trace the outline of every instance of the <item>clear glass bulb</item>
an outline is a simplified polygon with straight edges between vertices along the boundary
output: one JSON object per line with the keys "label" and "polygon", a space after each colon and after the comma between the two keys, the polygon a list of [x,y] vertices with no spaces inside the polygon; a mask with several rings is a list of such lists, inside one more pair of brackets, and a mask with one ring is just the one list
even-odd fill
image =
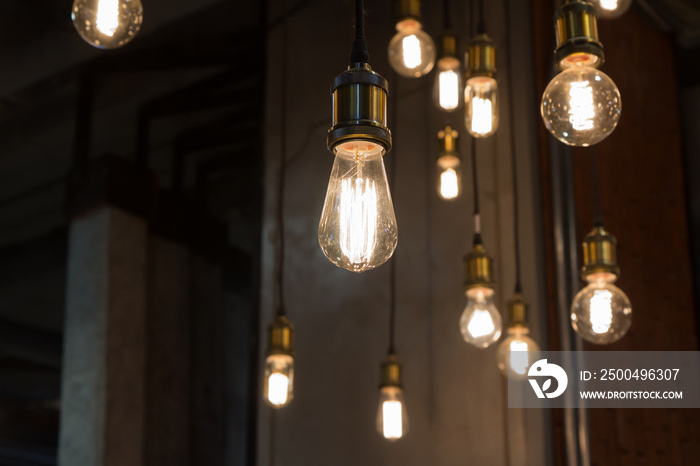
{"label": "clear glass bulb", "polygon": [[293,398],[294,360],[292,356],[285,354],[272,354],[267,357],[264,369],[264,397],[266,402],[271,406],[275,408],[281,408],[288,405]]}
{"label": "clear glass bulb", "polygon": [[515,325],[506,329],[506,336],[499,346],[497,351],[498,367],[505,376],[516,379],[525,379],[530,366],[539,358],[538,354],[540,350],[539,346],[533,339],[529,337],[529,329],[521,325]]}
{"label": "clear glass bulb", "polygon": [[388,47],[388,56],[389,62],[392,67],[399,75],[410,78],[416,78],[429,73],[435,64],[436,56],[435,44],[430,36],[423,30],[420,22],[412,19],[406,19],[397,23],[396,28],[398,32],[391,40]]}
{"label": "clear glass bulb", "polygon": [[613,273],[598,273],[590,275],[585,279],[590,283],[576,294],[571,307],[571,319],[573,327],[580,337],[592,343],[599,344],[607,344],[615,342],[624,336],[631,326],[632,314],[631,304],[624,292],[614,285],[617,278]]}
{"label": "clear glass bulb", "polygon": [[434,100],[436,105],[440,108],[449,112],[454,110],[460,107],[462,83],[460,61],[453,57],[442,57],[437,64],[437,72],[434,85]]}
{"label": "clear glass bulb", "polygon": [[403,437],[408,432],[409,424],[402,388],[394,386],[381,387],[378,412],[377,417],[377,431],[387,440],[394,441]]}
{"label": "clear glass bulb", "polygon": [[467,303],[460,320],[460,329],[465,341],[479,348],[485,348],[497,341],[501,334],[502,326],[502,319],[500,313],[496,307],[493,300],[494,290],[489,288],[480,287],[467,290],[466,294],[467,298]]}
{"label": "clear glass bulb", "polygon": [[465,125],[468,131],[473,137],[480,138],[488,137],[494,134],[498,127],[498,86],[497,82],[494,78],[478,76],[467,79],[465,94],[465,102],[466,106],[465,121]]}
{"label": "clear glass bulb", "polygon": [[319,243],[324,253],[331,262],[337,266],[355,272],[362,272],[376,267],[387,261],[392,255],[396,247],[398,235],[395,216],[383,161],[384,148],[380,144],[359,140],[352,140],[335,146],[336,156],[332,170],[319,227]]}
{"label": "clear glass bulb", "polygon": [[609,136],[618,124],[621,113],[621,98],[617,86],[606,74],[594,68],[581,65],[573,65],[553,78],[544,92],[541,107],[541,114],[547,129],[559,140],[569,145],[586,147],[597,143]]}
{"label": "clear glass bulb", "polygon": [[616,18],[622,15],[628,11],[632,3],[632,0],[588,0],[596,7],[599,18],[608,19]]}
{"label": "clear glass bulb", "polygon": [[453,155],[443,155],[437,159],[437,190],[440,197],[445,200],[453,200],[459,197],[461,193],[461,162],[459,158]]}
{"label": "clear glass bulb", "polygon": [[74,0],[72,12],[72,20],[75,27],[82,38],[93,46],[104,49],[110,49],[119,47],[129,42],[140,30],[143,19],[143,10],[141,0]]}

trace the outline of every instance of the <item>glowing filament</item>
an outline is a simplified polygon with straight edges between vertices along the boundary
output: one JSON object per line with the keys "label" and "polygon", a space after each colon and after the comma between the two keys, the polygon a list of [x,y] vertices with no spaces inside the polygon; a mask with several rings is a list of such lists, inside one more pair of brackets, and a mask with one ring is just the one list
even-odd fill
{"label": "glowing filament", "polygon": [[491,132],[493,127],[492,102],[488,99],[483,99],[475,95],[471,100],[472,110],[472,114],[471,127],[472,133],[479,134],[486,134]]}
{"label": "glowing filament", "polygon": [[594,128],[595,109],[593,99],[593,90],[589,85],[589,81],[577,81],[571,83],[571,87],[569,92],[570,98],[569,107],[569,120],[574,130],[579,131],[589,130]]}
{"label": "glowing filament", "polygon": [[618,0],[600,0],[600,5],[603,9],[610,10],[614,10],[618,8]]}
{"label": "glowing filament", "polygon": [[525,342],[515,340],[510,343],[510,366],[512,371],[517,374],[525,374],[529,365],[528,344]]}
{"label": "glowing filament", "polygon": [[268,399],[270,403],[277,406],[284,405],[287,401],[289,384],[289,380],[287,376],[281,373],[274,373],[270,375],[268,382]]}
{"label": "glowing filament", "polygon": [[455,170],[449,167],[440,174],[440,195],[445,199],[452,199],[456,198],[459,194],[459,187],[457,174]]}
{"label": "glowing filament", "polygon": [[403,434],[402,417],[402,405],[400,401],[386,401],[382,404],[383,426],[383,436],[388,439],[396,439],[401,438]]}
{"label": "glowing filament", "polygon": [[371,258],[377,242],[377,193],[374,181],[362,177],[361,160],[357,165],[357,177],[341,179],[342,184],[340,198],[340,225],[339,240],[342,252],[352,263],[359,264],[366,262]]}
{"label": "glowing filament", "polygon": [[590,320],[592,325],[592,329],[595,333],[600,334],[608,332],[612,324],[613,315],[612,310],[612,293],[604,290],[595,290],[590,302]]}
{"label": "glowing filament", "polygon": [[476,310],[472,316],[467,327],[470,334],[475,338],[488,335],[493,333],[495,329],[493,321],[489,312],[482,310]]}
{"label": "glowing filament", "polygon": [[119,26],[119,6],[120,0],[99,0],[97,7],[96,18],[96,28],[102,33],[108,36],[112,37]]}
{"label": "glowing filament", "polygon": [[451,110],[457,108],[459,104],[459,75],[454,71],[448,70],[446,71],[442,71],[439,75],[439,102],[441,107],[446,110]]}
{"label": "glowing filament", "polygon": [[413,69],[417,67],[422,63],[420,42],[416,35],[409,35],[411,36],[404,37],[402,42],[403,54],[403,60],[406,67],[410,69]]}

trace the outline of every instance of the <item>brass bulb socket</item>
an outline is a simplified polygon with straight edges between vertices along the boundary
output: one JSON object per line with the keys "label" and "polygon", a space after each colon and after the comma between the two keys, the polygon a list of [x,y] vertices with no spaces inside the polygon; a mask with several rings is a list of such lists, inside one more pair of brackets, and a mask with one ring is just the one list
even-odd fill
{"label": "brass bulb socket", "polygon": [[392,353],[389,355],[388,359],[382,362],[380,366],[380,388],[387,387],[395,387],[402,388],[402,371],[401,366],[396,355]]}
{"label": "brass bulb socket", "polygon": [[508,308],[508,328],[519,327],[529,329],[528,317],[529,305],[525,300],[521,293],[516,293],[508,302],[507,306]]}
{"label": "brass bulb socket", "polygon": [[467,55],[467,62],[466,79],[473,77],[484,77],[497,78],[496,59],[496,49],[495,44],[491,38],[484,33],[476,36],[469,44]]}
{"label": "brass bulb socket", "polygon": [[488,256],[482,243],[476,242],[469,253],[464,257],[465,271],[465,280],[464,285],[466,291],[474,288],[488,288],[493,289],[495,286],[493,260]]}
{"label": "brass bulb socket", "polygon": [[446,155],[451,155],[457,157],[459,156],[458,151],[459,132],[448,125],[442,130],[438,131],[438,144],[439,148],[438,157]]}
{"label": "brass bulb socket", "polygon": [[452,58],[457,59],[458,47],[458,39],[457,35],[450,31],[443,33],[440,39],[438,46],[438,55],[439,59],[448,58]]}
{"label": "brass bulb socket", "polygon": [[279,315],[268,328],[269,343],[268,348],[267,355],[280,354],[286,354],[292,356],[295,354],[294,347],[294,327],[285,315]]}
{"label": "brass bulb socket", "polygon": [[333,153],[336,145],[349,140],[366,140],[382,145],[387,153],[391,148],[392,143],[390,131],[387,126],[387,108],[388,86],[387,80],[377,73],[366,63],[358,63],[352,65],[334,79],[331,90],[332,98],[332,127],[328,130],[327,141],[327,147]]}
{"label": "brass bulb socket", "polygon": [[394,0],[394,10],[396,21],[397,23],[404,20],[411,19],[419,22],[421,21],[420,0]]}
{"label": "brass bulb socket", "polygon": [[620,271],[616,257],[616,238],[601,226],[595,226],[584,239],[582,244],[583,248],[583,261],[582,274],[584,278],[596,273],[607,274],[613,274],[619,277]]}
{"label": "brass bulb socket", "polygon": [[596,68],[602,65],[604,58],[603,46],[598,37],[597,20],[597,12],[593,5],[582,0],[570,0],[562,5],[555,14],[555,32],[557,46],[555,50],[556,63],[559,69],[565,69],[575,64],[582,64]]}

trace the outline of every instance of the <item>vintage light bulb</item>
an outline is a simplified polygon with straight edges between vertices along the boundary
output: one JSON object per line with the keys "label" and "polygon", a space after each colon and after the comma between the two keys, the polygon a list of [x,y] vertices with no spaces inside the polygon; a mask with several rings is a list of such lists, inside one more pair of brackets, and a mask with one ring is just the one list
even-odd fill
{"label": "vintage light bulb", "polygon": [[398,236],[395,216],[383,161],[384,148],[379,144],[361,140],[353,140],[335,145],[336,155],[330,178],[319,228],[319,243],[326,257],[337,266],[355,272],[362,272],[381,265],[391,257],[396,247]]}
{"label": "vintage light bulb", "polygon": [[74,0],[72,12],[72,21],[77,31],[84,40],[96,47],[106,49],[117,48],[129,42],[140,30],[143,19],[143,10],[141,0]]}
{"label": "vintage light bulb", "polygon": [[264,389],[265,399],[268,404],[275,408],[280,408],[288,405],[293,396],[294,360],[292,356],[285,354],[272,354],[267,357],[265,364],[265,382]]}
{"label": "vintage light bulb", "polygon": [[490,288],[480,287],[466,290],[467,304],[460,319],[460,330],[465,341],[479,348],[485,348],[497,341],[501,334],[502,326],[502,320],[499,312],[493,300],[494,290]]}
{"label": "vintage light bulb", "polygon": [[382,362],[380,369],[380,394],[376,425],[378,433],[386,439],[390,441],[395,441],[405,436],[408,431],[409,425],[405,401],[403,394],[401,376],[401,367],[395,354],[391,353],[386,361]]}
{"label": "vintage light bulb", "polygon": [[494,43],[484,32],[474,38],[470,43],[467,55],[467,67],[464,97],[466,107],[465,116],[465,126],[471,136],[478,138],[485,138],[494,134],[498,127],[499,122],[498,99],[498,84],[496,78],[495,56],[496,52]]}
{"label": "vintage light bulb", "polygon": [[597,143],[609,136],[618,124],[621,113],[621,96],[615,83],[604,73],[594,68],[581,65],[574,65],[554,77],[547,87],[542,97],[541,112],[546,128],[560,141],[573,146],[589,146]]}
{"label": "vintage light bulb", "polygon": [[458,151],[458,132],[448,125],[445,129],[438,132],[438,138],[439,150],[437,162],[437,191],[439,196],[445,200],[453,200],[459,197],[461,193],[461,162]]}
{"label": "vintage light bulb", "polygon": [[528,306],[521,293],[517,292],[508,303],[508,325],[505,332],[506,336],[500,344],[497,351],[498,367],[507,378],[522,379],[526,378],[530,365],[539,359],[539,345],[529,336],[530,330],[527,317]]}
{"label": "vintage light bulb", "polygon": [[571,317],[572,325],[579,336],[592,343],[601,344],[607,344],[615,342],[624,336],[631,326],[632,314],[631,304],[625,293],[613,284],[617,278],[613,273],[596,273],[585,277],[589,284],[580,291],[573,300],[571,308]]}
{"label": "vintage light bulb", "polygon": [[420,21],[413,18],[406,18],[397,22],[396,26],[397,32],[391,40],[388,47],[388,60],[393,69],[400,75],[409,78],[415,78],[420,77],[430,72],[435,64],[436,54],[435,45],[431,37],[423,30]]}
{"label": "vintage light bulb", "polygon": [[596,8],[599,18],[608,19],[613,19],[622,15],[628,11],[632,3],[632,0],[590,0],[591,2]]}
{"label": "vintage light bulb", "polygon": [[460,105],[462,98],[461,94],[462,88],[461,64],[457,56],[457,37],[452,33],[445,33],[441,39],[441,43],[440,57],[437,62],[437,71],[435,79],[433,94],[435,104],[440,108],[448,112],[456,110]]}

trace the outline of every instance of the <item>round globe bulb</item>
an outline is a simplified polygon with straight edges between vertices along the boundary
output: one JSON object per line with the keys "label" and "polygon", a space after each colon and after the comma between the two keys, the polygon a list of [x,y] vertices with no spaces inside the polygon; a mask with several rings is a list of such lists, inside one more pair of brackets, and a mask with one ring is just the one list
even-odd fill
{"label": "round globe bulb", "polygon": [[124,45],[133,39],[140,29],[143,21],[143,9],[141,0],[74,0],[72,15],[73,24],[80,36],[87,42],[95,47],[105,49],[113,49]]}
{"label": "round globe bulb", "polygon": [[538,358],[539,346],[533,339],[528,336],[529,332],[528,328],[521,325],[516,325],[507,328],[505,338],[499,345],[497,352],[498,367],[505,377],[517,379],[526,379],[529,368]]}
{"label": "round globe bulb", "polygon": [[409,78],[415,78],[420,77],[430,72],[435,64],[436,56],[435,44],[430,36],[423,30],[420,22],[412,19],[407,19],[397,23],[396,28],[398,32],[391,40],[388,47],[388,60],[393,69],[400,75]]}
{"label": "round globe bulb", "polygon": [[489,288],[479,287],[471,289],[466,291],[467,299],[467,304],[460,319],[460,329],[464,339],[468,343],[479,348],[485,348],[497,341],[501,334],[502,328],[502,319],[500,313],[494,303],[493,298],[494,290]]}
{"label": "round globe bulb", "polygon": [[625,293],[613,284],[617,278],[614,274],[606,273],[598,273],[587,277],[589,284],[576,294],[571,307],[571,321],[574,329],[580,337],[592,343],[599,344],[609,344],[617,341],[625,335],[631,326],[632,314],[631,304]]}
{"label": "round globe bulb", "polygon": [[628,11],[632,3],[632,0],[589,0],[596,8],[599,18],[608,19],[613,19],[619,17]]}
{"label": "round globe bulb", "polygon": [[548,130],[559,140],[569,145],[586,147],[597,143],[609,136],[618,124],[621,113],[621,98],[617,86],[606,74],[594,68],[581,65],[574,65],[554,77],[544,92],[541,105],[541,115]]}

